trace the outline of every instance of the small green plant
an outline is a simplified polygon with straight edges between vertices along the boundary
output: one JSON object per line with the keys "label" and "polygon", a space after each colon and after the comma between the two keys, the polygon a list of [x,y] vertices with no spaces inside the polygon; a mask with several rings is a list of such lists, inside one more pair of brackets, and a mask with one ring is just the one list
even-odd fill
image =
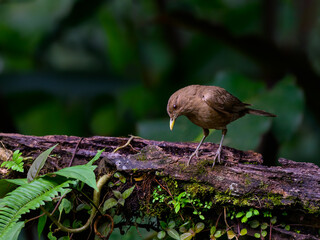
{"label": "small green plant", "polygon": [[160,225],[162,229],[159,233],[158,231],[157,237],[160,239],[164,239],[165,238],[167,234],[172,238],[178,240],[180,240],[180,236],[178,232],[174,229],[176,225],[177,224],[173,221],[170,221],[167,223],[163,221],[160,221]]}
{"label": "small green plant", "polygon": [[190,240],[196,236],[196,234],[200,232],[204,229],[205,225],[204,223],[200,222],[198,222],[198,223],[193,226],[195,227],[192,227],[187,230],[188,229],[184,226],[185,224],[181,225],[179,229],[183,234],[180,235],[180,239],[183,240]]}
{"label": "small green plant", "polygon": [[15,171],[24,172],[24,167],[23,169],[24,161],[23,163],[24,159],[25,158],[21,157],[22,153],[21,154],[19,150],[15,150],[12,155],[12,159],[8,161],[4,161],[1,165],[0,167],[4,167],[8,169],[11,169]]}
{"label": "small green plant", "polygon": [[193,214],[198,216],[201,220],[204,220],[205,218],[202,213],[199,209],[203,209],[201,210],[204,211],[210,210],[213,204],[211,201],[207,202],[208,201],[203,202],[199,199],[193,198],[191,198],[191,194],[185,191],[180,193],[178,196],[170,196],[166,195],[159,185],[158,185],[154,191],[153,192],[153,198],[152,203],[159,202],[161,203],[166,202],[170,205],[170,204],[174,206],[175,213],[177,213],[183,208],[187,207],[191,207],[194,209]]}
{"label": "small green plant", "polygon": [[109,182],[108,186],[112,188],[112,187],[116,186],[120,186],[121,184],[126,183],[126,179],[121,173],[117,172],[114,174],[114,177],[118,179],[116,182]]}
{"label": "small green plant", "polygon": [[[243,211],[239,212],[234,216],[237,218],[241,218],[241,222],[243,223],[247,223],[250,218],[254,216],[256,216],[260,214],[258,210],[256,209],[251,208],[247,211],[245,212]],[[231,219],[233,219],[233,215],[232,214]]]}
{"label": "small green plant", "polygon": [[[172,238],[178,240],[190,240],[195,237],[197,233],[201,232],[204,228],[205,227],[204,223],[200,222],[196,223],[193,227],[189,227],[190,223],[189,221],[183,224],[179,227],[179,232],[173,228],[177,227],[175,222],[171,220],[167,223],[163,221],[160,221],[160,225],[162,229],[163,230],[159,231],[157,235],[158,239],[162,239],[166,238],[167,235]],[[180,232],[181,234],[178,233]]]}
{"label": "small green plant", "polygon": [[153,196],[152,194],[153,198],[152,203],[154,203],[158,201],[158,202],[163,203],[167,198],[167,196],[163,194],[161,194],[161,188],[159,184],[153,192]]}
{"label": "small green plant", "polygon": [[113,193],[115,197],[116,198],[110,198],[104,202],[103,209],[104,212],[109,209],[119,204],[123,206],[124,206],[125,202],[125,201],[132,193],[135,187],[136,186],[132,186],[132,187],[126,190],[122,193],[120,191],[114,190]]}

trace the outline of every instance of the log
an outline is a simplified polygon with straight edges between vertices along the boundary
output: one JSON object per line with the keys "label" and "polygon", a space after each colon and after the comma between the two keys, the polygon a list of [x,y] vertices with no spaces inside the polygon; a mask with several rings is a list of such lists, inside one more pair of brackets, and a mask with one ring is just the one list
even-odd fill
{"label": "log", "polygon": [[[290,214],[287,218],[290,223],[297,223],[309,229],[306,234],[300,234],[282,229],[278,231],[278,239],[318,239],[317,234],[310,230],[320,228],[320,220],[318,216],[320,212],[320,168],[312,163],[296,162],[283,158],[279,158],[279,166],[264,166],[261,154],[251,151],[242,151],[227,147],[223,147],[222,154],[223,164],[217,164],[213,169],[211,167],[215,151],[219,146],[210,142],[203,144],[199,158],[193,158],[189,167],[185,165],[191,153],[195,150],[197,143],[182,143],[148,140],[137,137],[126,138],[116,137],[105,137],[97,136],[84,138],[73,136],[56,135],[39,137],[14,134],[0,133],[0,147],[1,151],[19,149],[25,157],[36,157],[40,153],[58,143],[60,144],[52,152],[60,157],[49,160],[42,171],[45,173],[69,166],[74,154],[72,165],[84,164],[92,158],[98,150],[105,149],[98,165],[97,174],[103,174],[105,167],[115,169],[120,172],[129,173],[135,172],[153,174],[163,177],[169,177],[177,181],[200,184],[212,190],[212,198],[215,204],[223,206],[248,207],[259,209],[280,210]],[[2,178],[12,177],[2,169],[0,173]],[[7,155],[0,152],[0,162],[5,160]],[[120,145],[124,147],[114,152]]]}

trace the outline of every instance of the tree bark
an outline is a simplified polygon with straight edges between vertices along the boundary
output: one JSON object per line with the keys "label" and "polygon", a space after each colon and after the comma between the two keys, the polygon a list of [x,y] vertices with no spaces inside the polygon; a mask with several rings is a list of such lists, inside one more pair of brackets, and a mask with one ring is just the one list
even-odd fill
{"label": "tree bark", "polygon": [[[250,207],[258,209],[278,210],[288,212],[287,221],[301,225],[311,230],[305,234],[299,234],[293,231],[288,231],[275,226],[274,229],[279,236],[272,239],[317,239],[317,233],[313,233],[312,229],[320,228],[320,220],[318,216],[320,212],[320,168],[312,163],[296,162],[282,158],[279,159],[279,166],[264,166],[262,155],[252,151],[241,151],[227,147],[223,147],[222,154],[223,163],[212,168],[211,167],[215,151],[219,146],[211,143],[203,144],[199,158],[193,158],[189,167],[185,165],[190,155],[196,148],[197,143],[179,143],[149,140],[132,137],[128,143],[129,138],[109,137],[96,137],[83,138],[72,136],[46,136],[42,137],[0,133],[0,161],[7,161],[9,149],[13,151],[18,149],[22,152],[24,157],[36,157],[41,152],[59,143],[52,153],[59,157],[49,159],[42,171],[45,173],[69,166],[72,159],[72,165],[84,164],[92,158],[98,150],[105,149],[98,163],[97,175],[102,175],[107,167],[121,172],[132,173],[145,172],[159,176],[168,176],[177,181],[202,184],[213,189],[213,195],[214,203],[221,206]],[[0,168],[0,178],[18,177],[11,174],[6,174],[6,170]],[[116,152],[112,152],[117,148],[126,145]]]}

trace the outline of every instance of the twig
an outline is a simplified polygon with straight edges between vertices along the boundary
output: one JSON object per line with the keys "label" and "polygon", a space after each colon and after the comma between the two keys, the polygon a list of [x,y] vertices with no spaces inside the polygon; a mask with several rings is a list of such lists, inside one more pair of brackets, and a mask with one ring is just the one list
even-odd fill
{"label": "twig", "polygon": [[130,145],[131,141],[135,138],[140,138],[142,137],[131,135],[130,136],[130,137],[127,142],[123,145],[116,148],[112,153],[114,153],[123,148],[127,147],[129,144],[133,150],[138,151],[136,150]]}
{"label": "twig", "polygon": [[229,230],[230,228],[230,227],[227,222],[226,215],[226,207],[224,207],[224,220],[226,225]]}
{"label": "twig", "polygon": [[25,221],[25,223],[35,220],[43,216],[44,215],[45,215],[44,211],[43,213],[37,216],[32,218]]}
{"label": "twig", "polygon": [[216,222],[215,226],[217,229],[218,223],[222,214],[222,210],[218,217]]}
{"label": "twig", "polygon": [[76,147],[75,148],[71,159],[68,165],[69,168],[71,166],[74,159],[75,155],[80,143],[81,143],[81,142],[83,138],[81,137],[77,143]]}

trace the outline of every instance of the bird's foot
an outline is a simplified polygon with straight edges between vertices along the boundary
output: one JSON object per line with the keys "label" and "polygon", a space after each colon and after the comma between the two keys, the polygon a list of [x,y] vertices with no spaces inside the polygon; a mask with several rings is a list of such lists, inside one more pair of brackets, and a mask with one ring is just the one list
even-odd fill
{"label": "bird's foot", "polygon": [[213,163],[212,168],[213,168],[216,162],[216,159],[218,159],[218,163],[221,163],[221,152],[222,148],[220,146],[217,151],[213,160]]}
{"label": "bird's foot", "polygon": [[191,160],[195,155],[198,159],[199,156],[198,155],[199,152],[197,148],[190,156],[188,162],[187,161],[187,166],[189,166]]}

